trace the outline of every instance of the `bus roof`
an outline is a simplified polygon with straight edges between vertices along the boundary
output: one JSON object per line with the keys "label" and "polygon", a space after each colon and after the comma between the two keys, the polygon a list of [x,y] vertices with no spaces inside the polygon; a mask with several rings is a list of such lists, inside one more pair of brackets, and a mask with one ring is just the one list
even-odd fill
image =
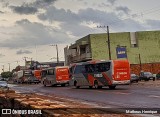
{"label": "bus roof", "polygon": [[41,69],[44,70],[51,70],[55,68],[70,68],[67,66],[55,66],[57,67],[52,67]]}
{"label": "bus roof", "polygon": [[101,63],[110,62],[115,62],[113,61],[118,62],[128,62],[128,60],[117,59],[115,60],[93,60],[84,62],[74,63],[69,66],[82,65],[93,64],[97,63]]}

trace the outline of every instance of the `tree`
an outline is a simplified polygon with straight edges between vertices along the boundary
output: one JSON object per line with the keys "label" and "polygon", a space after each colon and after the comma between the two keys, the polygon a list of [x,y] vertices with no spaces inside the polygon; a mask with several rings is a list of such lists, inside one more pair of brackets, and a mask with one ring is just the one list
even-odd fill
{"label": "tree", "polygon": [[2,72],[1,74],[2,78],[7,78],[12,77],[12,72],[8,71],[6,72]]}

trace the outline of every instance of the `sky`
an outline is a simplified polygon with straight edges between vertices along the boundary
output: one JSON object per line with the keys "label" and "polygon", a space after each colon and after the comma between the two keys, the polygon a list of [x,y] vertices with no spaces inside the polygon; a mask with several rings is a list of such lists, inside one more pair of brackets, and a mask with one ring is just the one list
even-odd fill
{"label": "sky", "polygon": [[6,72],[9,70],[9,64],[11,70],[18,65],[24,65],[24,57],[27,57],[27,60],[33,60],[41,62],[49,62],[56,61],[56,46],[50,46],[56,44],[58,45],[59,59],[63,61],[64,59],[64,47],[68,46],[72,44],[77,40],[89,34],[98,33],[106,33],[105,29],[97,28],[97,26],[109,26],[110,33],[121,32],[131,32],[151,30],[160,30],[160,1],[156,0],[0,0],[0,72],[2,72],[3,64]]}

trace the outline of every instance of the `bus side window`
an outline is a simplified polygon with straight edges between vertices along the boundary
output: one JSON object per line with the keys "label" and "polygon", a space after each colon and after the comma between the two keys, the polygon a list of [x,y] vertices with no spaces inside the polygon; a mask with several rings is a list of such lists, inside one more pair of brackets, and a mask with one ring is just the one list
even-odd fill
{"label": "bus side window", "polygon": [[74,72],[76,74],[82,73],[86,73],[86,70],[84,65],[77,65]]}
{"label": "bus side window", "polygon": [[89,65],[85,65],[85,69],[86,73],[93,73],[95,70],[95,66],[91,64],[87,64]]}
{"label": "bus side window", "polygon": [[110,70],[110,62],[105,62],[107,63],[100,63],[96,64],[96,71],[100,72],[104,72]]}

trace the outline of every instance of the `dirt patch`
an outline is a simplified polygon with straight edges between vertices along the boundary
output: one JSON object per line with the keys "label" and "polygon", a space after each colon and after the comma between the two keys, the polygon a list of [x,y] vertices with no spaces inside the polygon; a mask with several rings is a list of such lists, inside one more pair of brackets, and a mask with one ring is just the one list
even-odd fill
{"label": "dirt patch", "polygon": [[[0,90],[0,108],[7,108],[17,110],[21,110],[24,112],[31,112],[27,110],[40,110],[42,114],[35,114],[34,111],[31,115],[25,114],[22,116],[26,117],[30,116],[33,117],[76,117],[137,117],[139,116],[124,114],[117,114],[122,112],[113,109],[106,109],[96,108],[88,104],[84,104],[78,101],[62,98],[53,95],[51,96],[47,96],[35,94],[31,94],[29,93],[27,94],[15,93],[15,91],[11,90]],[[18,113],[14,115],[14,117],[18,117],[21,116],[22,113]],[[5,117],[6,117],[6,115],[2,115],[2,113],[0,116]]]}

